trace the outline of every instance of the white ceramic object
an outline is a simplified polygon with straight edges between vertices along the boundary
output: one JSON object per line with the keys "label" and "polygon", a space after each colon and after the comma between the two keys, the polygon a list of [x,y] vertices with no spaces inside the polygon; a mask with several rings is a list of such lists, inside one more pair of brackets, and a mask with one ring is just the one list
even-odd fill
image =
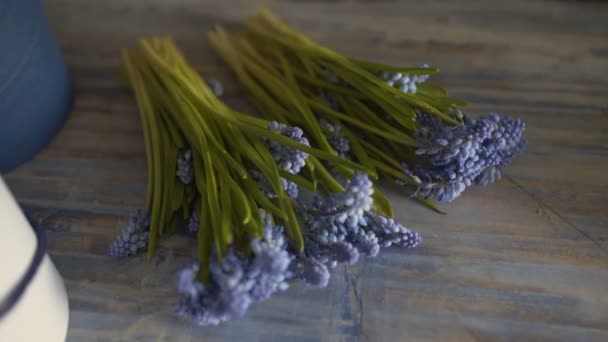
{"label": "white ceramic object", "polygon": [[[67,333],[69,314],[68,301],[64,283],[49,257],[45,255],[40,266],[19,301],[6,316],[0,318],[0,341],[64,341]],[[1,177],[0,179],[0,301],[4,302],[9,292],[14,288],[28,268],[35,253],[37,242],[36,234],[23,214]]]}

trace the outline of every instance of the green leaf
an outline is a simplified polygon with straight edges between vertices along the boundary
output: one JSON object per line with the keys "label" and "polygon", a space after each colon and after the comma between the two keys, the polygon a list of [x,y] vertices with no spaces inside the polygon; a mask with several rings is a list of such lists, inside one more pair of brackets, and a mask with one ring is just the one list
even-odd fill
{"label": "green leaf", "polygon": [[434,202],[431,201],[420,196],[416,196],[417,200],[432,210],[440,214],[446,215],[447,213],[441,210],[436,206]]}
{"label": "green leaf", "polygon": [[375,187],[374,188],[374,192],[372,196],[374,201],[374,206],[379,213],[385,216],[392,217],[394,216],[393,208],[392,207],[390,203],[390,202],[381,191]]}
{"label": "green leaf", "polygon": [[440,72],[439,68],[420,68],[404,67],[394,66],[362,60],[350,58],[351,61],[365,69],[371,72],[376,73],[384,71],[397,72],[404,73],[410,75],[428,75]]}

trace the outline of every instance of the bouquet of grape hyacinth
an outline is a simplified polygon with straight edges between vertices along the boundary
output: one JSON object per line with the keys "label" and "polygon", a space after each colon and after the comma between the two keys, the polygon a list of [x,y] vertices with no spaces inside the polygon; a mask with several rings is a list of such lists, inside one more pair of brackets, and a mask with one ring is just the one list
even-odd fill
{"label": "bouquet of grape hyacinth", "polygon": [[[432,199],[443,203],[453,201],[468,187],[476,184],[486,185],[500,178],[502,170],[525,148],[526,142],[523,133],[525,126],[521,120],[499,115],[495,113],[477,118],[466,115],[461,109],[465,102],[448,96],[445,90],[429,82],[429,76],[439,70],[426,65],[416,68],[397,67],[353,59],[317,44],[289,27],[265,10],[247,20],[244,32],[230,35],[219,26],[208,35],[212,44],[250,93],[261,113],[268,118],[294,125],[300,125],[314,141],[316,147],[335,151],[341,156],[356,161],[372,170],[371,175],[379,175],[402,186],[407,194],[413,195],[430,205]],[[293,90],[289,97],[284,94],[284,89]]]}
{"label": "bouquet of grape hyacinth", "polygon": [[179,228],[197,239],[197,260],[188,263],[177,273],[178,314],[201,325],[213,325],[244,315],[251,304],[268,299],[274,292],[286,290],[291,282],[301,280],[316,287],[327,287],[332,269],[341,263],[351,265],[363,257],[375,257],[383,247],[415,248],[421,241],[420,236],[394,220],[391,204],[373,182],[383,177],[399,185],[408,193],[438,211],[432,200],[448,203],[474,184],[487,184],[499,178],[502,170],[525,146],[522,121],[494,114],[474,120],[459,109],[465,102],[448,97],[444,90],[427,82],[434,68],[400,68],[351,59],[309,40],[264,11],[248,21],[242,34],[230,35],[220,28],[210,33],[210,41],[248,91],[263,117],[249,116],[230,109],[219,98],[223,87],[216,81],[207,82],[190,66],[170,38],[142,39],[134,49],[124,51],[122,70],[139,106],[148,163],[148,189],[145,209],[138,211],[110,247],[112,257],[129,257],[144,249],[152,256],[160,238],[167,238]]}

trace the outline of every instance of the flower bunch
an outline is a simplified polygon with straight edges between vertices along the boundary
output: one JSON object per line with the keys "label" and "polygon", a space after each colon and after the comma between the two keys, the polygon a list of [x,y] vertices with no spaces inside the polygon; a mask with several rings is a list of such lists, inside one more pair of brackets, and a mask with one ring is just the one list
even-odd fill
{"label": "flower bunch", "polygon": [[137,100],[144,134],[148,164],[148,183],[146,208],[130,218],[128,226],[110,246],[110,256],[129,257],[146,247],[151,257],[160,238],[172,234],[180,221],[197,241],[197,260],[186,265],[177,274],[177,290],[180,295],[176,313],[201,325],[213,325],[244,315],[251,305],[268,299],[273,293],[287,289],[290,281],[299,279],[313,286],[326,287],[337,264],[355,264],[361,257],[375,257],[383,247],[415,248],[421,241],[420,236],[392,218],[392,207],[374,181],[381,177],[389,179],[432,208],[437,209],[431,201],[450,202],[471,185],[485,185],[499,179],[504,168],[526,147],[523,121],[496,114],[474,118],[461,111],[466,102],[448,96],[443,89],[429,82],[429,76],[439,70],[425,65],[415,68],[397,67],[349,58],[314,42],[264,11],[247,21],[244,32],[232,36],[219,27],[209,34],[210,42],[249,91],[263,118],[249,116],[232,110],[217,98],[224,92],[220,82],[203,80],[168,38],[141,39],[136,49],[123,52],[123,72]]}
{"label": "flower bunch", "polygon": [[126,228],[122,231],[110,245],[108,253],[111,256],[119,258],[131,256],[135,255],[140,250],[145,248],[148,242],[149,234],[150,216],[142,210],[140,209],[133,215],[129,217],[128,224]]}
{"label": "flower bunch", "polygon": [[[221,260],[233,245],[263,233],[263,222],[254,213],[261,208],[274,215],[276,219],[283,223],[290,241],[299,249],[303,249],[303,239],[290,195],[286,192],[281,179],[305,182],[295,175],[304,164],[304,160],[309,154],[333,164],[356,169],[365,169],[358,164],[310,147],[297,128],[291,128],[230,110],[215,95],[212,89],[187,63],[170,39],[155,38],[140,41],[137,49],[123,52],[123,70],[138,102],[146,145],[149,179],[145,212],[150,212],[148,254],[152,255],[159,237],[172,232],[179,217],[190,218],[194,212],[198,217],[198,229],[190,228],[197,231],[199,244],[199,258],[203,261],[210,261],[212,248]],[[259,181],[250,176],[249,169],[255,169],[273,192],[274,198],[270,201],[258,187]],[[200,279],[209,278],[208,262],[201,262]]]}
{"label": "flower bunch", "polygon": [[[130,218],[128,226],[110,246],[110,255],[118,257],[131,256],[146,246],[149,257],[153,254],[159,239],[172,234],[179,222],[184,222],[188,232],[197,238],[197,261],[187,264],[178,274],[177,289],[180,296],[176,309],[179,314],[203,325],[212,325],[243,315],[252,304],[269,298],[274,292],[287,289],[289,279],[300,278],[319,286],[326,285],[330,277],[329,270],[339,263],[355,263],[361,255],[375,256],[381,247],[396,245],[411,247],[419,243],[419,237],[391,219],[392,209],[382,192],[375,188],[370,177],[377,176],[371,167],[354,159],[345,158],[350,149],[347,134],[337,122],[321,124],[311,115],[297,124],[281,122],[281,112],[273,119],[256,118],[229,109],[217,98],[221,84],[204,81],[186,61],[169,38],[141,39],[136,49],[123,52],[123,71],[137,100],[144,134],[148,164],[148,188],[145,210]],[[314,130],[310,137],[302,127]],[[336,155],[334,145],[345,155]],[[299,100],[294,98],[290,103],[296,106]]]}
{"label": "flower bunch", "polygon": [[[241,82],[256,99],[255,103],[264,115],[288,124],[300,126],[311,139],[311,146],[351,159],[370,169],[369,175],[374,179],[378,175],[402,185],[407,192],[434,208],[429,199],[447,203],[459,196],[465,188],[474,184],[487,184],[499,178],[502,170],[525,147],[524,123],[520,120],[494,114],[477,119],[464,114],[461,109],[467,103],[448,96],[445,90],[429,82],[429,76],[439,70],[425,65],[413,68],[391,66],[350,58],[316,43],[288,26],[265,10],[247,20],[243,33],[231,35],[219,28],[209,34],[210,42],[235,73]],[[289,96],[285,96],[285,89],[291,89]],[[344,170],[337,169],[338,173],[345,174]]]}

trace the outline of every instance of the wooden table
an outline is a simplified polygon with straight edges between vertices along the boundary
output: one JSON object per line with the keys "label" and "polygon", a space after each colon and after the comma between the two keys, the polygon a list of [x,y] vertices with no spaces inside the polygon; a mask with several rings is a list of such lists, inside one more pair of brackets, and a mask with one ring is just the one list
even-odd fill
{"label": "wooden table", "polygon": [[[51,255],[67,283],[71,308],[69,341],[149,341],[241,340],[276,341],[363,340],[376,341],[431,340],[519,340],[608,341],[608,5],[597,2],[535,1],[434,2],[340,1],[103,0],[99,1],[49,0],[44,2],[53,28],[64,51],[74,79],[76,96],[73,114],[57,138],[37,158],[5,177],[20,202],[38,217],[48,217]],[[206,77],[221,79],[227,89],[226,102],[239,109],[249,110],[242,89],[208,46],[204,34],[217,22],[234,28],[261,4],[265,4],[290,24],[331,47],[354,56],[396,64],[417,65],[425,62],[443,69],[435,80],[456,96],[472,102],[471,113],[499,112],[522,117],[528,125],[529,148],[507,171],[505,179],[486,188],[469,189],[456,203],[444,206],[449,216],[435,214],[387,187],[399,220],[423,234],[424,245],[412,251],[389,249],[376,258],[364,260],[355,267],[338,269],[326,290],[297,285],[252,309],[246,318],[216,327],[200,329],[181,321],[172,314],[174,272],[195,249],[191,239],[179,235],[163,242],[157,257],[150,263],[142,257],[118,262],[106,256],[108,244],[125,225],[127,214],[144,204],[146,168],[143,140],[134,99],[115,77],[121,48],[131,46],[139,36],[162,34],[173,35],[187,56]]]}

